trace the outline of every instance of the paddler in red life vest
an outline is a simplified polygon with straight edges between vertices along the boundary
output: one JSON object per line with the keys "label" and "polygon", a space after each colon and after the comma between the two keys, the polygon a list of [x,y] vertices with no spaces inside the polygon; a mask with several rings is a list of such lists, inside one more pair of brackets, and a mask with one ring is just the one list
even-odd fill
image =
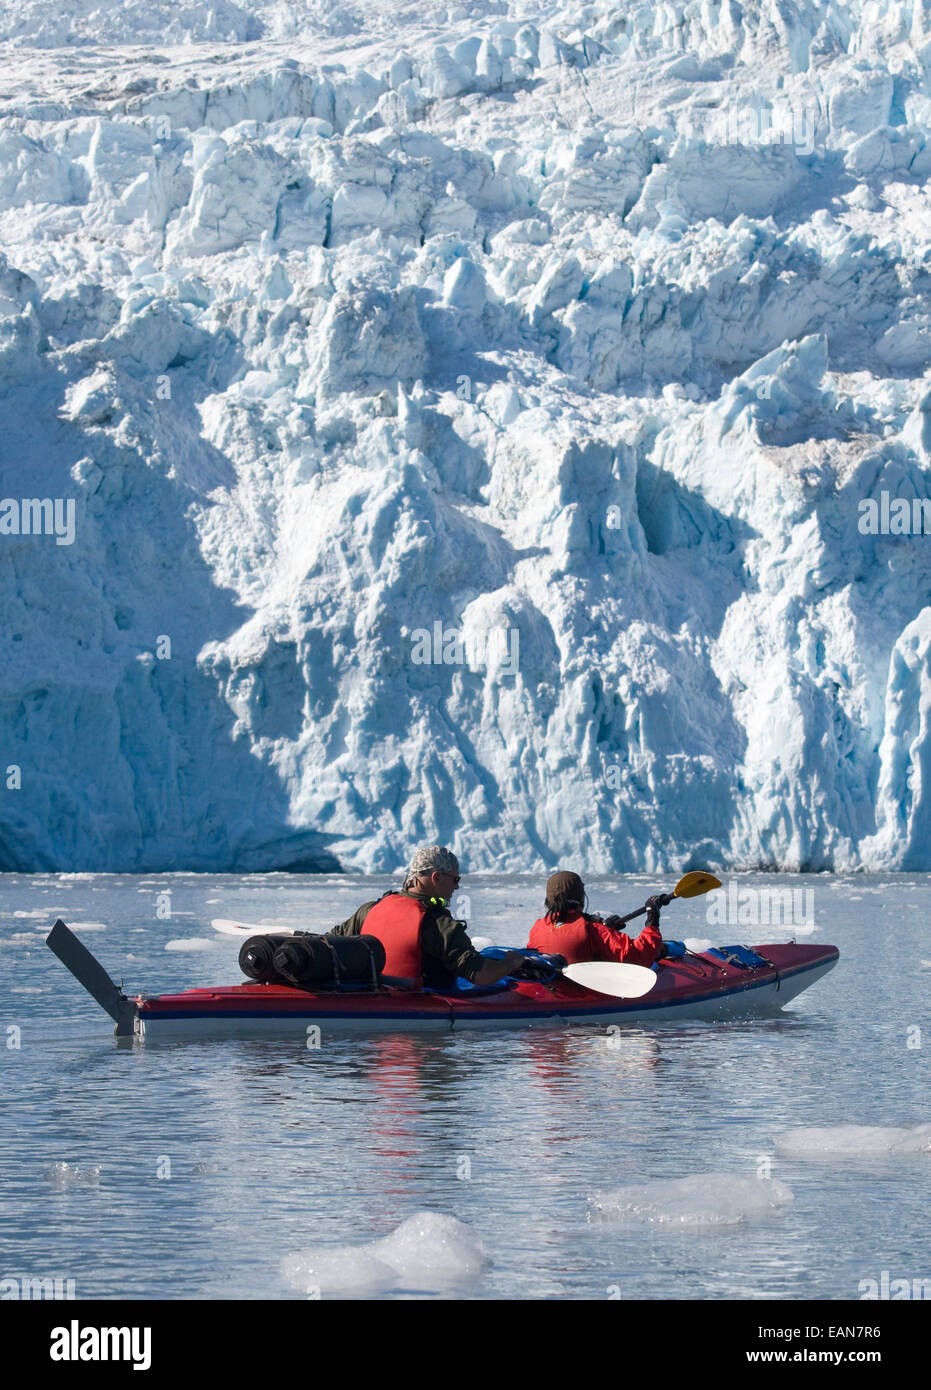
{"label": "paddler in red life vest", "polygon": [[499,960],[486,959],[474,948],[468,936],[466,923],[453,917],[447,904],[460,883],[458,858],[446,847],[431,846],[417,850],[400,892],[389,892],[378,900],[361,905],[351,917],[332,929],[336,934],[353,935],[363,932],[377,937],[384,944],[387,960],[382,975],[411,981],[415,988],[450,989],[459,975],[477,985],[491,985],[524,965],[523,953],[514,950]]}
{"label": "paddler in red life vest", "polygon": [[658,895],[648,900],[646,927],[635,940],[610,924],[618,918],[599,919],[584,913],[585,891],[581,878],[574,872],[560,871],[550,876],[546,888],[546,915],[534,922],[527,945],[545,954],[556,953],[565,956],[569,964],[593,961],[609,961],[650,966],[659,958],[663,944],[659,929],[659,910],[668,898]]}

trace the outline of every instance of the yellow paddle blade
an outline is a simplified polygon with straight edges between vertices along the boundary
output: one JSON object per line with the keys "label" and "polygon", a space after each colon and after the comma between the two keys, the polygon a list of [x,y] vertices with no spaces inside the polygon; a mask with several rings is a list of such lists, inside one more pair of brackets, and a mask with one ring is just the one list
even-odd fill
{"label": "yellow paddle blade", "polygon": [[709,873],[698,871],[688,873],[680,879],[674,890],[674,897],[685,898],[700,895],[721,887],[721,881]]}

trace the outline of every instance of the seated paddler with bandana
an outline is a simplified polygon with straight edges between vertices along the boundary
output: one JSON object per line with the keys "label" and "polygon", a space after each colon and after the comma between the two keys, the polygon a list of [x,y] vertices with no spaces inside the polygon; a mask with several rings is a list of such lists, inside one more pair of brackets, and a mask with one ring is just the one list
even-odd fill
{"label": "seated paddler with bandana", "polygon": [[542,953],[558,953],[565,957],[569,964],[603,960],[651,967],[664,949],[659,927],[659,909],[671,900],[667,894],[656,895],[647,902],[646,927],[635,940],[611,923],[620,920],[611,916],[604,919],[585,913],[585,889],[581,878],[574,872],[560,871],[550,876],[546,886],[545,915],[536,921],[531,929],[528,946]]}
{"label": "seated paddler with bandana", "polygon": [[375,901],[362,904],[351,917],[332,929],[337,935],[371,934],[379,939],[387,952],[383,975],[412,982],[413,988],[451,989],[459,976],[480,987],[493,984],[524,966],[523,952],[511,951],[501,959],[486,959],[472,946],[465,922],[454,918],[447,904],[460,883],[458,858],[448,849],[438,845],[417,850],[400,892],[390,891]]}

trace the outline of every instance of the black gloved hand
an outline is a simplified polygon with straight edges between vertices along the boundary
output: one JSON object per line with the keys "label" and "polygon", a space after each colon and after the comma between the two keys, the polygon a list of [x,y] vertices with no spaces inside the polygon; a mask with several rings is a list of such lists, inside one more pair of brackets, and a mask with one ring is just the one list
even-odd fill
{"label": "black gloved hand", "polygon": [[[513,973],[519,978],[531,980],[541,978],[549,978],[554,972],[554,965],[549,961],[545,961],[537,957],[529,956],[524,958],[522,965]],[[558,958],[565,964],[565,957]]]}
{"label": "black gloved hand", "polygon": [[624,924],[620,916],[616,914],[611,914],[604,919],[604,925],[614,931],[622,931]]}
{"label": "black gloved hand", "polygon": [[656,895],[647,900],[646,907],[647,907],[646,924],[649,927],[658,927],[659,923],[661,907],[666,906],[671,900],[671,895],[665,893]]}

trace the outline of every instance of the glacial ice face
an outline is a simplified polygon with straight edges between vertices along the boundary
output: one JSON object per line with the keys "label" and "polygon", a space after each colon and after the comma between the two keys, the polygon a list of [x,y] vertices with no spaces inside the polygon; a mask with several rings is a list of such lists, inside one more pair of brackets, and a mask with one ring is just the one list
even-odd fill
{"label": "glacial ice face", "polygon": [[861,502],[927,497],[931,442],[928,179],[931,174],[931,18],[920,3],[721,4],[389,3],[23,3],[0,17],[0,364],[2,496],[76,499],[75,539],[0,532],[3,768],[19,767],[21,786],[4,788],[0,867],[115,869],[330,867],[393,871],[418,841],[454,843],[468,868],[542,869],[572,858],[592,872],[681,866],[930,867],[927,537],[863,532]]}

